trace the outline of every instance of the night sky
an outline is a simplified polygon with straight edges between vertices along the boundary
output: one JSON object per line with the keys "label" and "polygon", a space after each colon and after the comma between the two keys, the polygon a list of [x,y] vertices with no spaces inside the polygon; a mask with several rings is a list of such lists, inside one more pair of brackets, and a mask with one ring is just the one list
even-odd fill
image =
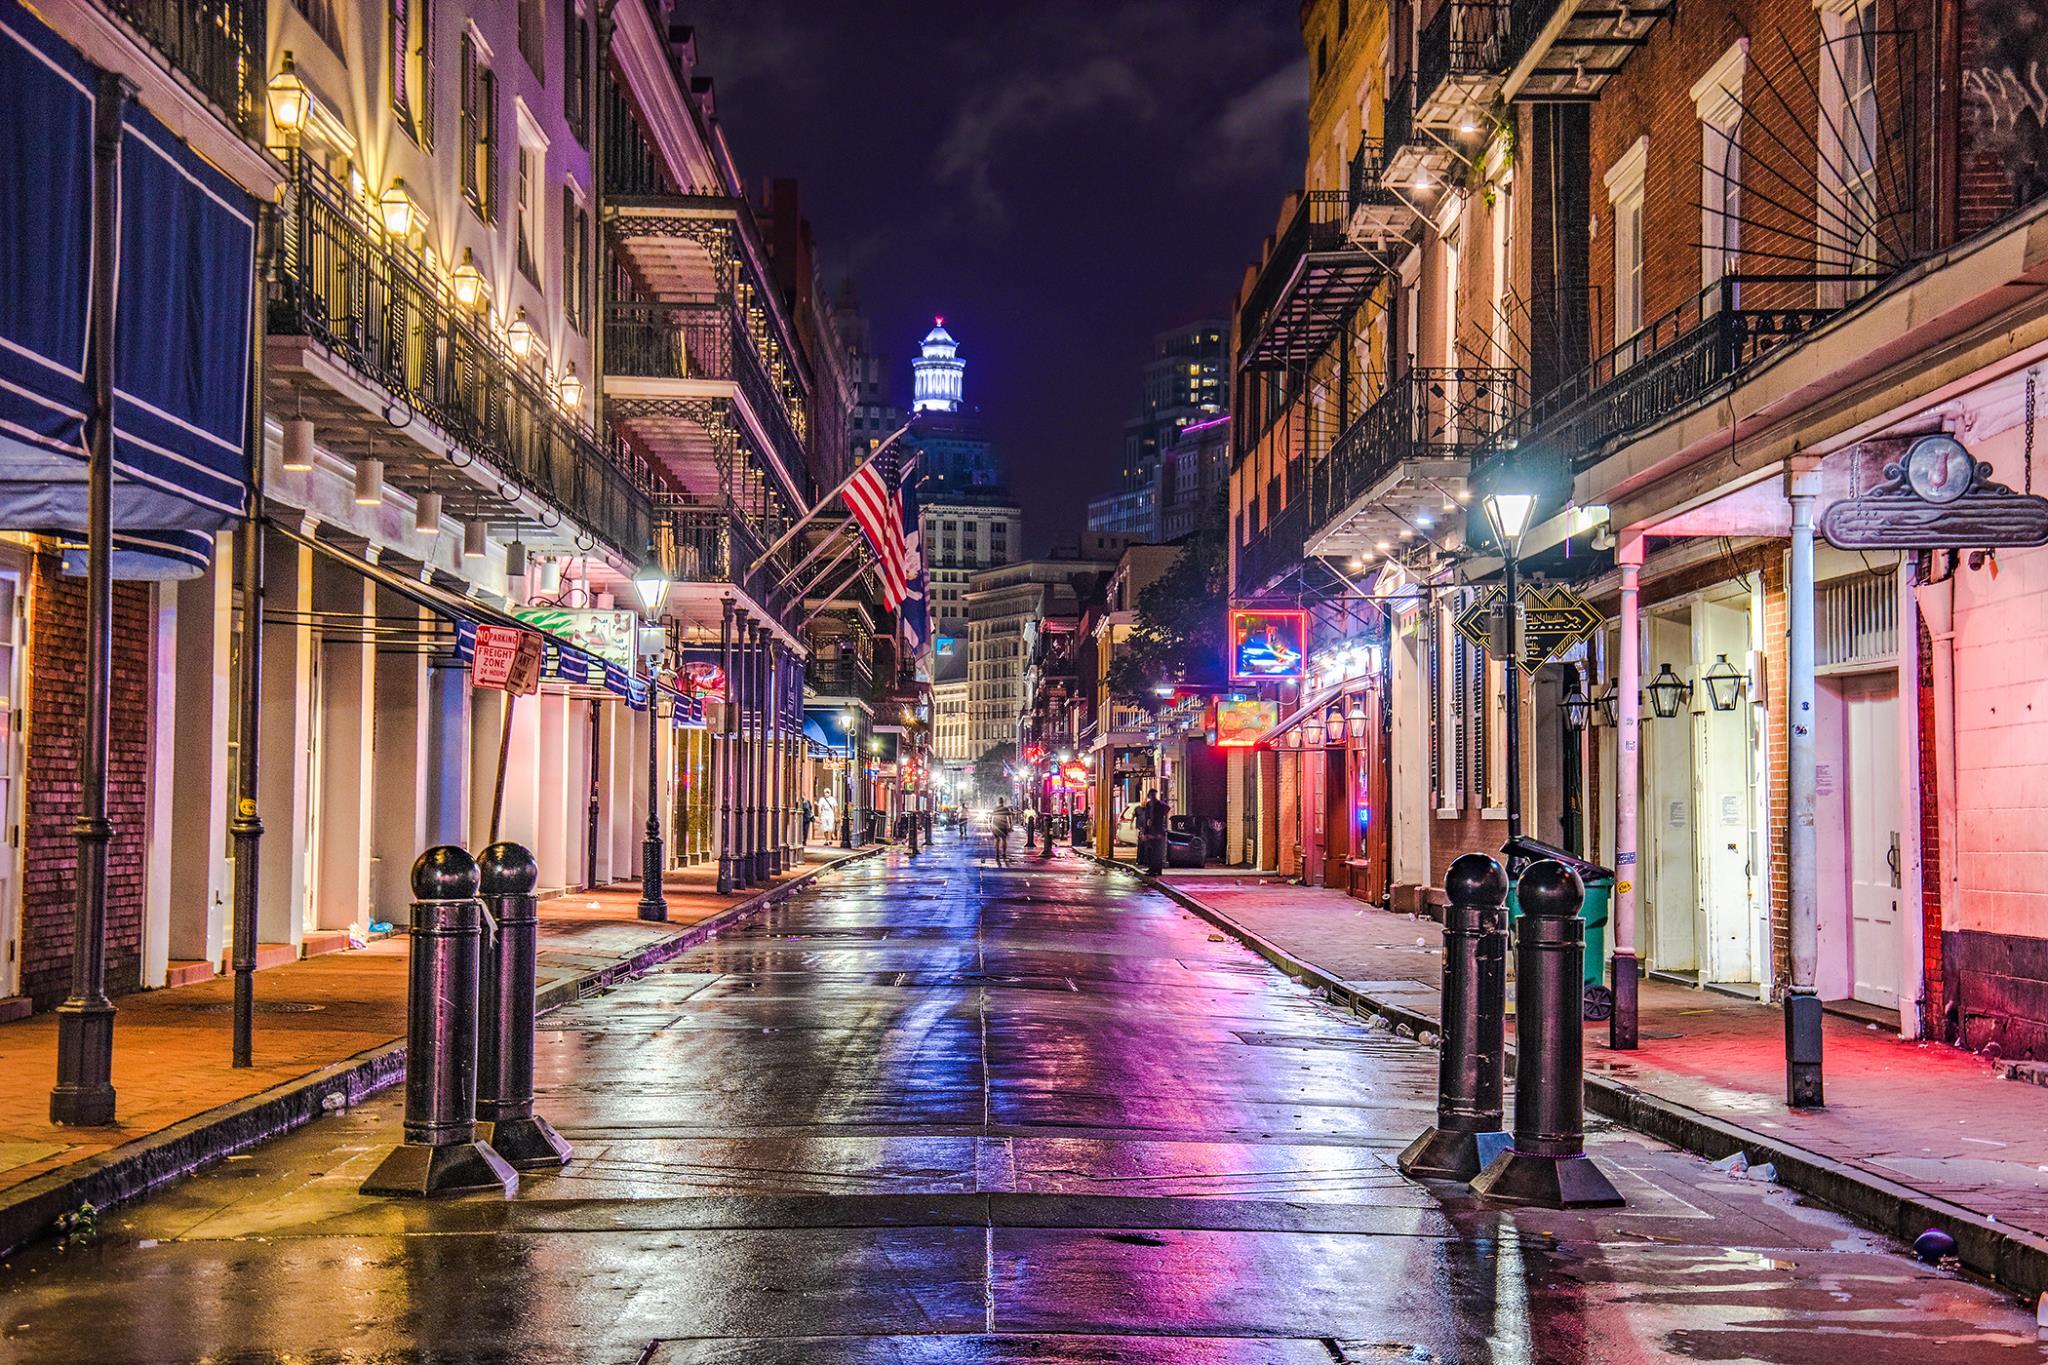
{"label": "night sky", "polygon": [[697,0],[684,11],[697,30],[701,74],[714,78],[719,115],[745,175],[797,177],[831,288],[850,275],[891,361],[900,402],[908,399],[910,354],[935,314],[944,314],[968,361],[968,398],[982,410],[1026,515],[1026,540],[1035,551],[1082,525],[1085,498],[1114,484],[1123,421],[1137,406],[1137,371],[1153,332],[1204,316],[1227,316],[1243,273],[1276,221],[1282,195],[1300,183],[1308,80],[1293,0],[953,0]]}

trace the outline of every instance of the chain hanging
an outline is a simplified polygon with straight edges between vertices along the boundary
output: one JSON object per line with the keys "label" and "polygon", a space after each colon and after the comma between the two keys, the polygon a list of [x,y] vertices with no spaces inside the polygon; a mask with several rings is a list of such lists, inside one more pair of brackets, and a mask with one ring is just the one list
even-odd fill
{"label": "chain hanging", "polygon": [[2023,473],[2023,493],[2032,494],[2032,471],[2035,428],[2037,369],[2029,367],[2025,376],[2024,402]]}

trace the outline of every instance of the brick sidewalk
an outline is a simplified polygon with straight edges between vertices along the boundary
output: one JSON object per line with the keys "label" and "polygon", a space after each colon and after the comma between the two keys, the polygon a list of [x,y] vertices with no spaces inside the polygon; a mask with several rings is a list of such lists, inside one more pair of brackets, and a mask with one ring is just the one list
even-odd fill
{"label": "brick sidewalk", "polygon": [[[256,975],[255,1066],[238,1070],[230,1066],[231,978],[119,997],[112,1064],[119,1124],[103,1129],[62,1128],[48,1121],[48,1102],[56,1065],[56,1020],[46,1013],[0,1026],[0,1194],[53,1171],[395,1042],[404,1033],[408,940],[402,934],[355,951],[328,954],[265,970]],[[550,899],[541,905],[540,987],[613,967],[760,893],[718,896],[713,867],[673,873],[665,879],[670,919],[662,924],[637,919],[638,882]],[[777,884],[844,856],[822,848]]]}
{"label": "brick sidewalk", "polygon": [[[1658,981],[1645,981],[1640,996],[1641,1049],[1625,1054],[1608,1049],[1606,1023],[1586,1025],[1587,1070],[1740,1128],[1798,1145],[1851,1168],[1916,1190],[2035,1235],[2048,1235],[2048,1090],[2003,1079],[1998,1068],[1976,1056],[1939,1043],[1911,1042],[1862,1023],[1829,1015],[1823,1027],[1827,1108],[1794,1112],[1784,1105],[1783,1023],[1778,1008]],[[1430,921],[1369,908],[1338,891],[1181,873],[1166,882],[1274,946],[1364,994],[1436,1019],[1442,961],[1439,926]]]}

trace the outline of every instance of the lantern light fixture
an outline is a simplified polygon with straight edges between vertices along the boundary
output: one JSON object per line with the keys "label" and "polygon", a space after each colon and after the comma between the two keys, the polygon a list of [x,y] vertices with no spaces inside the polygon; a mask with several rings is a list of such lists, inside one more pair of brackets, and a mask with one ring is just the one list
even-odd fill
{"label": "lantern light fixture", "polygon": [[357,462],[354,477],[354,502],[360,506],[379,506],[383,503],[384,483],[384,469],[382,460],[374,457],[364,457]]}
{"label": "lantern light fixture", "polygon": [[1660,719],[1674,719],[1690,699],[1693,691],[1692,685],[1675,674],[1667,661],[1646,688],[1655,714]]}
{"label": "lantern light fixture", "polygon": [[1747,689],[1747,676],[1733,667],[1724,651],[1718,655],[1716,663],[1707,670],[1703,676],[1711,708],[1717,712],[1729,712],[1735,710]]}
{"label": "lantern light fixture", "polygon": [[1533,494],[1500,492],[1487,493],[1483,505],[1496,538],[1505,553],[1519,550],[1519,543],[1528,526],[1537,500]]}
{"label": "lantern light fixture", "polygon": [[583,382],[577,375],[572,361],[558,383],[558,393],[561,405],[572,412],[580,410],[584,389]]}
{"label": "lantern light fixture", "polygon": [[418,494],[415,500],[414,525],[415,533],[422,535],[437,535],[441,528],[443,498],[439,492],[429,490]]}
{"label": "lantern light fixture", "polygon": [[388,235],[402,239],[408,238],[416,220],[416,205],[407,191],[403,177],[394,179],[388,189],[378,198],[379,216]]}
{"label": "lantern light fixture", "polygon": [[1611,678],[1609,682],[1593,699],[1594,710],[1600,722],[1609,728],[1618,728],[1618,710],[1619,694],[1617,681]]}
{"label": "lantern light fixture", "polygon": [[636,595],[645,614],[651,618],[659,615],[671,586],[669,577],[651,544],[646,555],[632,580]]}
{"label": "lantern light fixture", "polygon": [[1323,718],[1319,715],[1312,715],[1299,726],[1302,747],[1311,748],[1321,748],[1325,744],[1326,736]]}
{"label": "lantern light fixture", "polygon": [[480,518],[467,521],[463,529],[463,556],[470,559],[483,558],[487,551],[487,524]]}
{"label": "lantern light fixture", "polygon": [[507,329],[506,338],[508,347],[514,356],[523,359],[529,355],[532,349],[534,340],[534,330],[527,318],[525,307],[521,306],[517,314]]}
{"label": "lantern light fixture", "polygon": [[465,247],[462,258],[451,275],[452,291],[458,305],[467,308],[475,308],[483,298],[484,290],[483,276],[475,261],[472,247]]}
{"label": "lantern light fixture", "polygon": [[1569,691],[1560,700],[1559,707],[1566,729],[1573,734],[1581,733],[1586,730],[1593,716],[1596,703],[1586,692],[1575,669]]}
{"label": "lantern light fixture", "polygon": [[282,53],[280,69],[267,83],[265,97],[273,124],[288,137],[294,137],[303,130],[310,112],[310,92],[296,72],[294,56],[290,49]]}

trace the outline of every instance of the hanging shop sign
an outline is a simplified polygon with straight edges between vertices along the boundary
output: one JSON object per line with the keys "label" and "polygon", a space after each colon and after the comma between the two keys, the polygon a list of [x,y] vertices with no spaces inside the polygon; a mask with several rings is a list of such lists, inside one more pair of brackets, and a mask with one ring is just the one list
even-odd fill
{"label": "hanging shop sign", "polygon": [[1230,674],[1231,682],[1265,682],[1300,681],[1305,677],[1307,664],[1307,611],[1296,609],[1232,609],[1229,620]]}
{"label": "hanging shop sign", "polygon": [[1254,747],[1261,736],[1279,724],[1279,710],[1277,702],[1254,699],[1220,699],[1216,705],[1216,746],[1223,747]]}
{"label": "hanging shop sign", "polygon": [[591,656],[630,666],[634,660],[636,620],[634,612],[623,610],[590,610],[529,606],[514,608],[511,614],[521,621],[568,642]]}
{"label": "hanging shop sign", "polygon": [[1830,546],[1845,550],[1984,549],[2048,545],[2048,498],[2016,491],[1990,480],[1991,465],[1977,460],[1961,442],[1943,433],[1916,439],[1899,462],[1885,466],[1885,483],[1867,492],[1832,504],[1821,517],[1820,531]]}
{"label": "hanging shop sign", "polygon": [[[1519,666],[1530,675],[1598,632],[1605,618],[1591,602],[1566,584],[1541,586],[1531,585],[1522,589],[1522,648]],[[1506,654],[1505,630],[1497,632],[1496,622],[1504,592],[1498,587],[1488,587],[1454,619],[1454,627],[1464,639],[1498,659]]]}
{"label": "hanging shop sign", "polygon": [[529,695],[538,691],[544,655],[542,636],[513,627],[487,623],[476,626],[471,666],[472,686],[478,689],[505,691],[513,695]]}
{"label": "hanging shop sign", "polygon": [[697,697],[724,700],[727,694],[727,684],[725,672],[720,664],[686,657],[681,666],[681,674],[684,682],[690,692]]}

